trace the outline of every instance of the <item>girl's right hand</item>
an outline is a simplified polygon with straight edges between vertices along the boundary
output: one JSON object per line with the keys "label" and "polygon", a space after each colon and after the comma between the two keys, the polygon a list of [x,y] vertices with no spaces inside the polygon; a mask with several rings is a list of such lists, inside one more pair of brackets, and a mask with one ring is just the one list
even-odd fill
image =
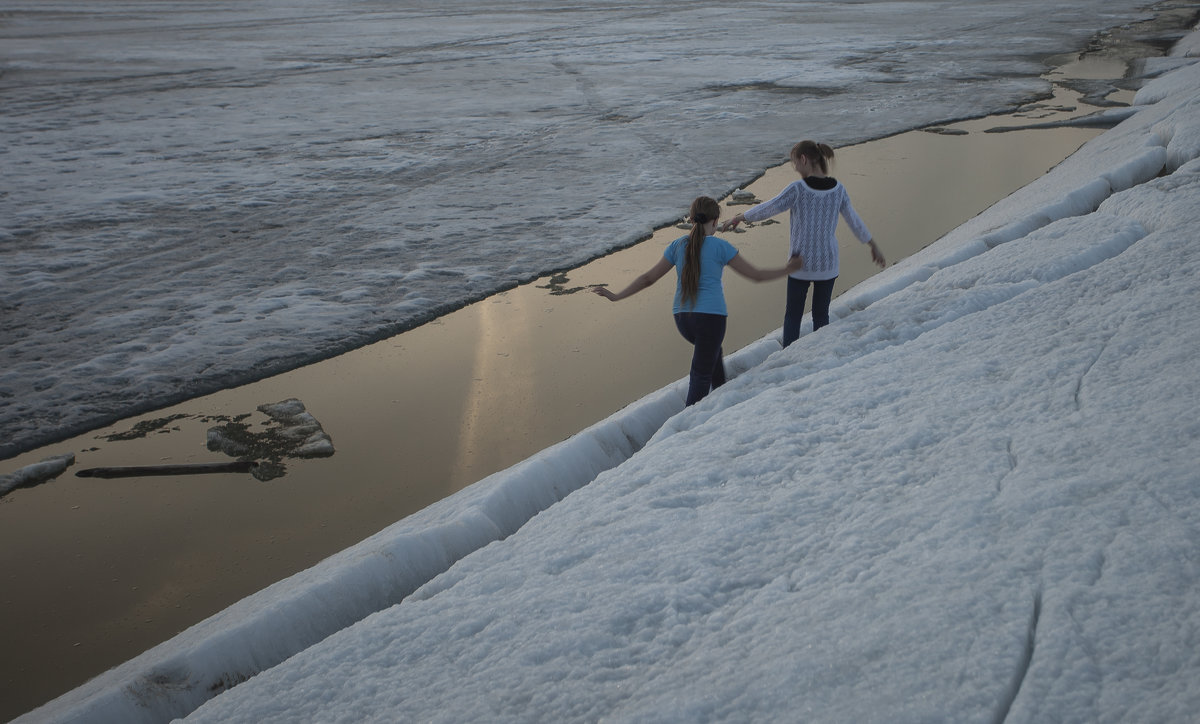
{"label": "girl's right hand", "polygon": [[886,261],[881,251],[875,241],[871,240],[868,244],[869,244],[872,261],[878,266],[882,268],[886,267]]}

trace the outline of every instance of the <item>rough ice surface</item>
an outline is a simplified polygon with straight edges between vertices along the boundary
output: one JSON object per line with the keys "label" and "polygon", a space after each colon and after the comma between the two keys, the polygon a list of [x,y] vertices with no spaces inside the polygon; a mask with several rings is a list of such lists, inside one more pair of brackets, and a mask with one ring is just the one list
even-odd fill
{"label": "rough ice surface", "polygon": [[1050,173],[914,256],[839,297],[835,322],[784,350],[766,338],[733,359],[738,376],[694,407],[682,410],[682,382],[248,599],[29,715],[28,721],[137,722],[187,715],[186,722],[431,721],[1181,722],[1200,712],[1200,421],[1193,412],[1200,395],[1200,254],[1200,65],[1187,60],[1138,93],[1139,112],[1095,139]]}
{"label": "rough ice surface", "polygon": [[1083,45],[1098,31],[1150,15],[1132,0],[996,1],[687,3],[439,0],[435,2],[137,0],[0,2],[0,369],[0,457],[7,457],[138,413],[294,368],[378,340],[487,295],[631,244],[655,227],[683,216],[693,196],[729,192],[784,158],[791,144],[806,136],[841,145],[1004,108],[1047,91],[1042,59]]}

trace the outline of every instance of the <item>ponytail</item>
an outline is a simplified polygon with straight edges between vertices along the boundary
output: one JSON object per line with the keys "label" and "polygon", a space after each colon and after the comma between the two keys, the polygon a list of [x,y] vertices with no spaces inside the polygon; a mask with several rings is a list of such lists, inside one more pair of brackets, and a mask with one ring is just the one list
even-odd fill
{"label": "ponytail", "polygon": [[701,196],[693,201],[689,215],[693,225],[688,237],[688,241],[685,247],[685,261],[680,275],[681,299],[685,305],[693,305],[698,297],[701,266],[701,252],[706,236],[705,225],[719,218],[720,210],[719,204],[711,197]]}
{"label": "ponytail", "polygon": [[791,150],[791,156],[794,160],[804,156],[813,164],[818,167],[823,174],[829,174],[828,162],[834,159],[834,150],[829,145],[808,140],[797,143]]}

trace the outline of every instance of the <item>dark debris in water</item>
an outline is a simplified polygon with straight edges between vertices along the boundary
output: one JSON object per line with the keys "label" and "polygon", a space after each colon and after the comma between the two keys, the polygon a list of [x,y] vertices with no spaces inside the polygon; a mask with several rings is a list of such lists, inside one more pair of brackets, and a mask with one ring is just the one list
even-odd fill
{"label": "dark debris in water", "polygon": [[335,451],[330,437],[315,418],[307,412],[302,402],[293,398],[276,403],[260,405],[257,409],[267,415],[269,422],[253,429],[246,415],[209,428],[207,435],[208,450],[219,451],[240,461],[257,461],[259,465],[251,470],[255,478],[265,481],[286,475],[286,466],[283,461],[289,458],[331,457]]}
{"label": "dark debris in water", "polygon": [[743,189],[737,189],[731,193],[726,201],[726,206],[735,206],[739,205],[752,206],[761,203],[754,193]]}
{"label": "dark debris in water", "polygon": [[293,398],[279,402],[260,405],[257,409],[269,418],[264,422],[253,423],[253,412],[234,415],[198,415],[180,414],[140,421],[127,430],[97,437],[108,442],[135,441],[152,435],[179,431],[178,421],[191,418],[212,426],[208,428],[206,444],[209,450],[221,452],[239,462],[257,464],[239,467],[264,481],[281,477],[288,472],[284,460],[333,456],[335,451],[330,437],[300,400]]}
{"label": "dark debris in water", "polygon": [[588,286],[576,286],[570,287],[566,286],[569,280],[568,272],[559,272],[550,276],[547,284],[536,287],[549,290],[551,295],[562,295],[573,294],[588,289]]}
{"label": "dark debris in water", "polygon": [[958,129],[936,126],[920,129],[924,132],[938,135],[951,136],[958,136],[969,135],[969,132],[963,129]]}
{"label": "dark debris in water", "polygon": [[153,433],[169,432],[171,429],[178,430],[178,428],[168,428],[172,423],[190,416],[185,414],[175,414],[167,417],[140,421],[127,431],[98,436],[98,438],[111,442],[127,441],[145,438]]}

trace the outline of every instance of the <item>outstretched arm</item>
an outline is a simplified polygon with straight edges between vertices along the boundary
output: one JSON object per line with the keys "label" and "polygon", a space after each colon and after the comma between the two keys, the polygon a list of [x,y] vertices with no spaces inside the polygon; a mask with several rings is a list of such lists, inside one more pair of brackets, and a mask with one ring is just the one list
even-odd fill
{"label": "outstretched arm", "polygon": [[788,186],[776,196],[768,201],[756,205],[744,212],[739,213],[719,226],[719,231],[728,231],[737,227],[741,223],[747,221],[761,221],[783,212],[791,207],[796,193],[795,183]]}
{"label": "outstretched arm", "polygon": [[726,232],[737,228],[738,225],[746,220],[743,214],[739,213],[733,217],[721,223],[718,229],[719,231]]}
{"label": "outstretched arm", "polygon": [[593,292],[612,301],[619,301],[635,294],[651,286],[675,266],[663,256],[651,269],[639,276],[619,293],[613,293],[603,285],[591,288]]}
{"label": "outstretched arm", "polygon": [[803,258],[799,255],[792,256],[785,267],[770,269],[760,269],[744,259],[740,253],[732,258],[728,264],[736,273],[757,282],[767,281],[786,276],[802,268],[804,263]]}

